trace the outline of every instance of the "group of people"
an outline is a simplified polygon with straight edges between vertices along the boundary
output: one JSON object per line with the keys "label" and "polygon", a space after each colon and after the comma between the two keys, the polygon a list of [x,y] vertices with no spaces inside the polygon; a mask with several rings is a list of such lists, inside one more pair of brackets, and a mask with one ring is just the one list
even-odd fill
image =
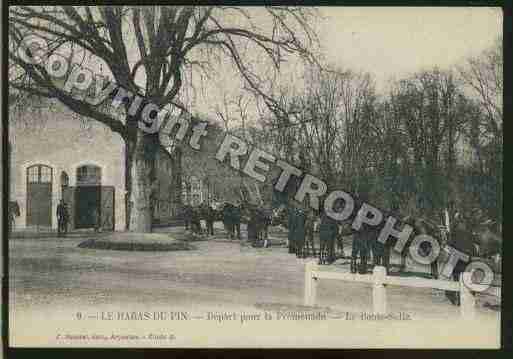
{"label": "group of people", "polygon": [[233,204],[228,202],[224,204],[224,205],[221,211],[222,215],[222,218],[225,229],[228,233],[230,240],[236,239],[241,240],[241,231],[242,207],[240,202]]}
{"label": "group of people", "polygon": [[[196,206],[188,205],[184,205],[184,211],[185,229],[197,234],[205,233],[209,235],[214,235],[214,223],[217,219],[218,215],[217,211],[210,205],[205,203]],[[205,219],[206,225],[205,229],[202,228],[201,223],[201,219]]]}
{"label": "group of people", "polygon": [[[216,202],[210,203],[212,204],[203,203],[193,206],[188,204],[184,206],[184,211],[185,229],[197,234],[206,234],[210,236],[214,236],[214,222],[221,220],[223,221],[225,228],[229,235],[230,239],[241,238],[240,232],[241,212],[240,206],[229,203],[221,205]],[[201,220],[205,220],[206,228],[203,228],[201,224]]]}
{"label": "group of people", "polygon": [[343,255],[343,250],[341,240],[341,236],[338,223],[324,213],[319,217],[314,210],[304,208],[292,202],[288,210],[288,244],[289,253],[295,254],[299,258],[305,258],[312,255],[316,257],[316,251],[314,243],[314,231],[318,222],[320,240],[319,257],[319,264],[332,264],[336,259],[336,255],[335,251],[337,244]]}
{"label": "group of people", "polygon": [[254,247],[261,247],[268,248],[271,244],[269,238],[268,228],[272,221],[272,211],[261,206],[247,203],[243,208],[242,215],[247,224],[248,241],[250,241]]}
{"label": "group of people", "polygon": [[[344,257],[342,237],[352,235],[352,247],[350,259],[350,272],[363,274],[367,273],[372,259],[372,265],[384,266],[389,272],[391,252],[397,241],[394,237],[390,237],[384,244],[377,240],[385,222],[377,226],[372,226],[365,224],[358,230],[353,230],[351,224],[357,214],[356,213],[344,223],[340,223],[334,220],[323,211],[319,217],[313,210],[305,208],[293,202],[288,206],[288,229],[289,253],[294,253],[297,257],[302,258],[315,254],[314,237],[314,228],[318,227],[320,242],[319,255],[319,264],[332,264],[337,258],[336,247]],[[404,270],[412,239],[418,234],[428,234],[439,241],[440,246],[448,245],[472,256],[484,255],[496,251],[499,241],[495,239],[485,240],[493,237],[489,230],[480,229],[491,220],[485,220],[482,210],[478,209],[469,212],[466,216],[456,215],[453,225],[453,230],[448,234],[445,243],[442,237],[439,226],[424,218],[411,216],[404,218],[400,217],[399,203],[394,202],[385,217],[392,216],[400,221],[395,226],[399,228],[408,223],[413,229],[413,233],[400,254],[401,258],[401,265],[400,270]],[[455,280],[463,270],[465,263],[461,262],[456,267],[453,275]],[[438,262],[434,261],[431,266],[431,273],[434,278],[438,278]],[[419,250],[426,255],[431,251],[429,243],[424,242]],[[364,197],[361,201],[368,201]]]}
{"label": "group of people", "polygon": [[[256,247],[262,246],[267,248],[270,244],[268,237],[268,226],[270,225],[272,214],[261,207],[240,201],[234,203],[226,202],[223,204],[214,203],[210,204],[204,203],[195,206],[187,205],[184,208],[185,229],[197,234],[201,234],[214,235],[214,222],[221,220],[228,235],[230,240],[241,240],[241,222],[247,223],[247,239]],[[204,230],[201,225],[201,220],[205,220],[206,227]]]}
{"label": "group of people", "polygon": [[[500,258],[502,241],[500,228],[494,228],[494,222],[487,218],[482,210],[477,207],[472,210],[467,212],[457,212],[454,217],[454,224],[448,239],[447,244],[458,251],[466,254],[472,259],[478,257],[480,261],[484,261],[491,267],[494,272],[500,272],[500,260],[497,262],[492,259]],[[467,263],[459,261],[453,269],[452,280],[458,281],[460,276],[465,270]],[[460,304],[459,292],[448,292],[445,294],[451,302],[456,305]]]}

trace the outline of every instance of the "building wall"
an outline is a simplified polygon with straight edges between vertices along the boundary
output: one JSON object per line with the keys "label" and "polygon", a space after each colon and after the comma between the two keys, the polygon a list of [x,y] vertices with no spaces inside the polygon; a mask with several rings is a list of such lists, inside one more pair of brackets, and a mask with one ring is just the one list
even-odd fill
{"label": "building wall", "polygon": [[19,202],[22,215],[16,219],[15,229],[26,228],[26,215],[27,193],[26,173],[27,168],[35,164],[43,164],[53,168],[52,189],[52,229],[57,227],[55,212],[58,203],[61,198],[61,174],[63,170],[69,175],[69,186],[75,186],[77,168],[83,165],[90,164],[101,167],[102,175],[102,186],[115,186],[115,230],[125,230],[125,186],[124,163],[124,144],[121,137],[96,121],[79,117],[61,104],[55,103],[40,111],[10,112],[9,121],[9,138],[12,146],[11,189],[10,198]]}
{"label": "building wall", "polygon": [[182,202],[189,205],[196,206],[205,203],[209,204],[221,197],[215,183],[212,183],[206,179],[204,179],[194,175],[192,175],[183,180],[181,188],[182,188]]}

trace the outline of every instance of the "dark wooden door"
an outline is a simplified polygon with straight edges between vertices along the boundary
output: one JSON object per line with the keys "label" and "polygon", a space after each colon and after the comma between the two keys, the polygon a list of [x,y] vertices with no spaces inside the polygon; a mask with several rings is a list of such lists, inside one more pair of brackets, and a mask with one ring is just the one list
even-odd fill
{"label": "dark wooden door", "polygon": [[27,226],[38,226],[51,227],[52,221],[52,193],[53,171],[51,167],[39,164],[27,168],[26,178],[27,188]]}
{"label": "dark wooden door", "polygon": [[28,183],[27,188],[27,226],[44,226],[51,227],[52,219],[52,205],[51,201],[52,193],[52,183]]}
{"label": "dark wooden door", "polygon": [[75,189],[75,228],[79,229],[82,228],[93,228],[99,215],[101,219],[101,186],[77,186]]}

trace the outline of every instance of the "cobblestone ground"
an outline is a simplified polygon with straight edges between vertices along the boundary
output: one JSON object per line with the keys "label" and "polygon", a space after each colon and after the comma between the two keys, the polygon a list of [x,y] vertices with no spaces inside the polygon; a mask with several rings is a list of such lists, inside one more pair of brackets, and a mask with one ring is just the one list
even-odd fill
{"label": "cobblestone ground", "polygon": [[[51,317],[54,311],[74,313],[79,308],[98,308],[108,305],[115,305],[119,308],[136,306],[146,308],[169,307],[196,310],[200,308],[242,308],[251,309],[296,308],[302,305],[304,285],[304,260],[287,253],[286,247],[254,248],[238,241],[229,241],[222,230],[217,227],[215,239],[207,241],[194,242],[197,250],[169,252],[134,252],[77,248],[79,243],[93,234],[72,235],[64,239],[51,236],[36,238],[28,236],[9,239],[9,293],[11,320],[15,322],[17,313],[39,312]],[[458,318],[459,308],[451,305],[441,293],[428,289],[391,287],[386,290],[389,311],[410,313],[414,319],[436,319]],[[324,280],[319,284],[317,305],[329,309],[331,315],[335,317],[347,311],[372,311],[372,294],[370,285]],[[479,311],[483,318],[498,322],[498,312],[480,306]],[[183,232],[182,228],[161,228],[158,232],[169,232],[178,236]],[[347,270],[349,265],[340,260],[336,266]],[[271,236],[284,238],[285,234],[272,232]]]}

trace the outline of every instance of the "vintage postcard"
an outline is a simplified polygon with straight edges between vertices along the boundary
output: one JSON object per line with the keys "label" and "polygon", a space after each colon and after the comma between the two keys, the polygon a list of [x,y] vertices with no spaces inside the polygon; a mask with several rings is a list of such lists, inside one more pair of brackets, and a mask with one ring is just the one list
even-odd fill
{"label": "vintage postcard", "polygon": [[40,6],[5,5],[8,16],[8,66],[7,114],[2,124],[8,141],[3,170],[8,171],[9,191],[4,195],[8,218],[8,346],[13,347],[313,348],[500,348],[501,318],[503,107],[502,9],[486,7],[421,7],[157,6]]}

